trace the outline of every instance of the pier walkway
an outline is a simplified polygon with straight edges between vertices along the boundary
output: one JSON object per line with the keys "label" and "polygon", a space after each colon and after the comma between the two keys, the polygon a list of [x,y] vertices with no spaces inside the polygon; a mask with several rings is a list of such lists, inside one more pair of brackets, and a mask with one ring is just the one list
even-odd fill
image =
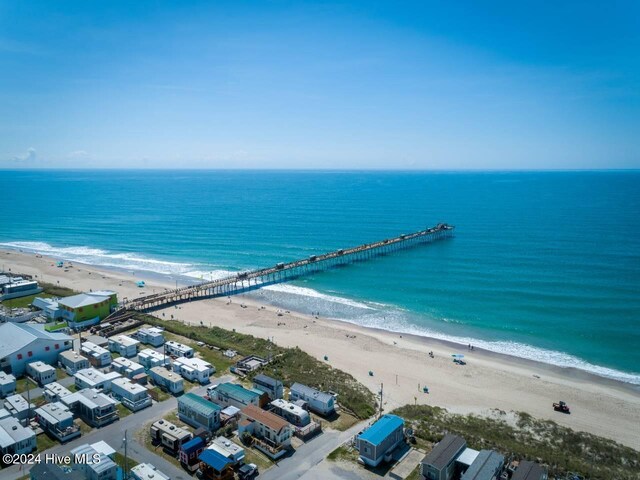
{"label": "pier walkway", "polygon": [[234,295],[257,289],[265,286],[289,281],[302,276],[316,273],[343,265],[365,260],[452,236],[455,227],[446,224],[439,224],[433,227],[410,234],[401,235],[397,237],[346,249],[342,249],[320,255],[313,255],[307,258],[287,263],[279,263],[271,267],[249,271],[243,271],[224,278],[141,297],[131,300],[125,299],[116,315],[124,310],[150,311],[185,302],[202,299]]}

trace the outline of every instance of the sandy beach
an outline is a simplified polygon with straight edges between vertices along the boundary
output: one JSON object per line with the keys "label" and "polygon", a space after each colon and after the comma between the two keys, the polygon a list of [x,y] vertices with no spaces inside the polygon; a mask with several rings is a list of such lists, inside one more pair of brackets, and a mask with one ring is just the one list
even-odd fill
{"label": "sandy beach", "polygon": [[[339,321],[313,317],[292,312],[278,316],[276,307],[261,305],[254,300],[237,295],[229,302],[226,298],[194,302],[155,312],[159,317],[195,324],[214,325],[269,339],[282,346],[297,346],[319,359],[326,355],[331,365],[350,373],[375,393],[384,385],[384,408],[388,411],[398,406],[414,402],[444,407],[453,412],[491,415],[493,409],[527,412],[537,418],[553,420],[562,425],[610,438],[636,449],[640,449],[638,422],[640,418],[640,392],[631,386],[572,369],[564,369],[481,350],[468,351],[467,347],[432,339],[364,328]],[[66,286],[80,291],[112,289],[118,292],[120,298],[131,298],[176,285],[139,272],[133,273],[94,267],[75,263],[68,271],[55,267],[54,259],[11,251],[0,251],[1,262],[13,272],[33,275],[46,282]],[[571,416],[554,412],[551,403],[562,399],[572,407]],[[463,353],[468,363],[462,367],[451,362],[451,353]],[[141,289],[134,282],[145,280],[146,286]],[[428,386],[430,394],[422,393],[422,386]],[[427,356],[432,350],[435,358]]]}

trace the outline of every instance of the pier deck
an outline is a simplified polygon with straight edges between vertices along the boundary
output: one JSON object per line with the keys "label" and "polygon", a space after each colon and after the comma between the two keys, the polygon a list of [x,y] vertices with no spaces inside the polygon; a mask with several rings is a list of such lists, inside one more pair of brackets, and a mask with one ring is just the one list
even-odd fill
{"label": "pier deck", "polygon": [[320,255],[313,255],[307,258],[287,263],[279,263],[271,267],[249,271],[243,271],[218,280],[210,281],[163,292],[123,301],[120,311],[125,310],[149,311],[193,300],[235,295],[260,288],[264,286],[284,282],[339,266],[361,261],[452,236],[455,227],[446,224],[440,224],[424,230],[347,249],[342,249]]}

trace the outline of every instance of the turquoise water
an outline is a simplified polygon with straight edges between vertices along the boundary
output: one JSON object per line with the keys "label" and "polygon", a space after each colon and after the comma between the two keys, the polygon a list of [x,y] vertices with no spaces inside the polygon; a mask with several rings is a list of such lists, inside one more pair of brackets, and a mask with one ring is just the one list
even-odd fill
{"label": "turquoise water", "polygon": [[572,366],[640,385],[640,172],[470,173],[155,171],[4,171],[0,173],[0,246],[44,253],[71,260],[192,279],[215,277],[235,270],[263,266],[417,230],[443,221],[456,225],[456,238],[307,278],[290,285],[274,286],[255,295],[265,301],[304,311],[320,311],[321,315],[391,330],[432,335],[558,365]]}

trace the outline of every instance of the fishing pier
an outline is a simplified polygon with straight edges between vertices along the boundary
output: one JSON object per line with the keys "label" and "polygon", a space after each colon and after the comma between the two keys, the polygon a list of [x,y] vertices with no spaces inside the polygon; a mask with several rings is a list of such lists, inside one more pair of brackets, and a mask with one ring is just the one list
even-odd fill
{"label": "fishing pier", "polygon": [[241,272],[216,280],[208,281],[193,285],[124,301],[121,305],[120,313],[123,309],[141,311],[150,311],[189,301],[235,295],[257,289],[264,286],[286,282],[306,275],[310,275],[336,267],[366,260],[453,236],[454,227],[443,223],[411,234],[404,234],[397,237],[346,249],[342,249],[320,255],[312,255],[307,258],[287,263],[279,263],[271,267]]}

